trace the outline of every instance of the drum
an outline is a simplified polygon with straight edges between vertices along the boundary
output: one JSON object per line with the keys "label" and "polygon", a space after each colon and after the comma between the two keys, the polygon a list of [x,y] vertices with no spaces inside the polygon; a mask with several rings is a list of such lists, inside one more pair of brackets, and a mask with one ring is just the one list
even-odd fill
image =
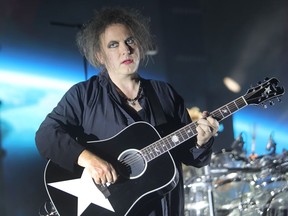
{"label": "drum", "polygon": [[280,191],[272,196],[267,203],[264,210],[263,215],[264,216],[287,216],[288,214],[288,188],[285,188]]}
{"label": "drum", "polygon": [[286,176],[285,175],[275,174],[270,174],[255,181],[255,184],[256,188],[260,188],[262,191],[265,190],[269,192],[274,191],[278,189],[280,190],[288,186],[288,180]]}
{"label": "drum", "polygon": [[184,185],[190,185],[191,183],[199,181],[199,179],[200,177],[202,182],[203,178],[203,177],[200,176],[205,176],[205,167],[198,168],[191,166],[187,166],[183,164],[182,166],[183,172],[183,177]]}
{"label": "drum", "polygon": [[249,205],[250,202],[253,196],[254,188],[253,184],[242,175],[243,174],[237,173],[230,173],[227,175],[219,178],[213,182],[214,187],[213,192],[215,208],[216,208],[217,212],[227,212],[224,214],[228,215],[227,211],[228,212],[231,212],[233,209],[238,208],[244,208],[245,205]]}
{"label": "drum", "polygon": [[[275,173],[269,175],[265,177],[264,176],[256,181],[255,188],[255,194],[253,198],[253,202],[257,208],[258,209],[263,212],[267,212],[262,214],[263,215],[275,216],[279,215],[283,215],[288,216],[288,214],[284,214],[278,212],[285,211],[284,212],[287,210],[286,207],[288,208],[288,203],[285,208],[283,206],[279,205],[279,210],[280,211],[275,213],[275,209],[278,204],[279,204],[278,201],[284,202],[288,199],[287,188],[285,193],[283,190],[288,187],[288,183],[287,178],[285,175],[276,175]],[[271,204],[270,210],[268,212],[268,208]],[[285,200],[282,196],[286,196]],[[280,209],[282,208],[283,210]]]}
{"label": "drum", "polygon": [[[288,187],[288,183],[286,174],[279,171],[272,157],[262,157],[258,164],[262,166],[261,172],[252,174],[256,177],[250,179],[250,183],[254,184],[253,193],[253,197],[251,197],[249,205],[243,208],[238,210],[239,215],[245,215],[243,216],[253,215],[270,215],[268,216],[286,215],[275,211],[276,211],[275,206],[271,208],[268,214],[267,205],[273,204],[272,200],[274,200],[274,195],[279,193],[279,192]],[[234,214],[237,215],[237,210],[234,210]],[[286,209],[282,207],[284,213]],[[280,208],[279,211],[283,211]],[[266,211],[266,213],[262,213]],[[228,215],[231,216],[233,215]]]}
{"label": "drum", "polygon": [[195,179],[189,184],[184,186],[185,196],[185,216],[209,216],[209,209],[208,190],[209,186],[208,184],[203,177],[200,177]]}
{"label": "drum", "polygon": [[211,168],[242,168],[244,167],[246,163],[245,161],[236,159],[232,153],[230,152],[222,152],[220,153],[215,153],[212,155],[211,162],[210,164]]}

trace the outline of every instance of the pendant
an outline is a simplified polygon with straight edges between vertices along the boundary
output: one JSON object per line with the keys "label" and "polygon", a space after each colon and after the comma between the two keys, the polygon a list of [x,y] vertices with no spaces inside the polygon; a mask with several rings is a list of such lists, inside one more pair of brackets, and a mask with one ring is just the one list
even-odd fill
{"label": "pendant", "polygon": [[136,101],[134,100],[132,101],[128,101],[130,105],[135,106],[136,105]]}

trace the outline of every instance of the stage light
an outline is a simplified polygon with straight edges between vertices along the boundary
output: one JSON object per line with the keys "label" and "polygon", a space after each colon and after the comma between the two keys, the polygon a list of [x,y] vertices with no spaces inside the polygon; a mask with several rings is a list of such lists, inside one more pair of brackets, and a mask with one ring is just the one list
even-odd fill
{"label": "stage light", "polygon": [[237,81],[230,77],[224,77],[223,81],[225,86],[231,91],[235,93],[239,93],[241,91],[241,87],[239,83]]}
{"label": "stage light", "polygon": [[148,50],[146,53],[146,55],[151,56],[157,55],[158,54],[158,50],[154,49],[156,50]]}

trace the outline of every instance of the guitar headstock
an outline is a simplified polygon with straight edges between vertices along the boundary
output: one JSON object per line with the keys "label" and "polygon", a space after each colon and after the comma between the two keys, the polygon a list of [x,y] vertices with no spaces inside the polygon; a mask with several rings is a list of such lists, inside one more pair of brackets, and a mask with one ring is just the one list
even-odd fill
{"label": "guitar headstock", "polygon": [[268,78],[266,78],[264,83],[261,83],[258,85],[249,89],[248,90],[244,96],[245,99],[248,104],[253,105],[258,105],[270,100],[270,103],[270,104],[274,104],[273,103],[271,100],[271,99],[276,98],[278,98],[278,101],[280,101],[279,97],[283,95],[285,91],[283,87],[277,86],[279,85],[279,81],[275,78],[266,79]]}

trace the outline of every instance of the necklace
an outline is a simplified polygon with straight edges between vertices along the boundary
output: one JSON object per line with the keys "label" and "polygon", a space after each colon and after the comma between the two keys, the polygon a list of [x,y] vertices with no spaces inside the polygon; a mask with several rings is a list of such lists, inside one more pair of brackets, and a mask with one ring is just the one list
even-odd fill
{"label": "necklace", "polygon": [[125,98],[127,101],[129,105],[134,106],[136,105],[136,103],[138,100],[142,95],[142,86],[140,80],[139,82],[139,87],[137,95],[134,99],[131,99],[125,96]]}

